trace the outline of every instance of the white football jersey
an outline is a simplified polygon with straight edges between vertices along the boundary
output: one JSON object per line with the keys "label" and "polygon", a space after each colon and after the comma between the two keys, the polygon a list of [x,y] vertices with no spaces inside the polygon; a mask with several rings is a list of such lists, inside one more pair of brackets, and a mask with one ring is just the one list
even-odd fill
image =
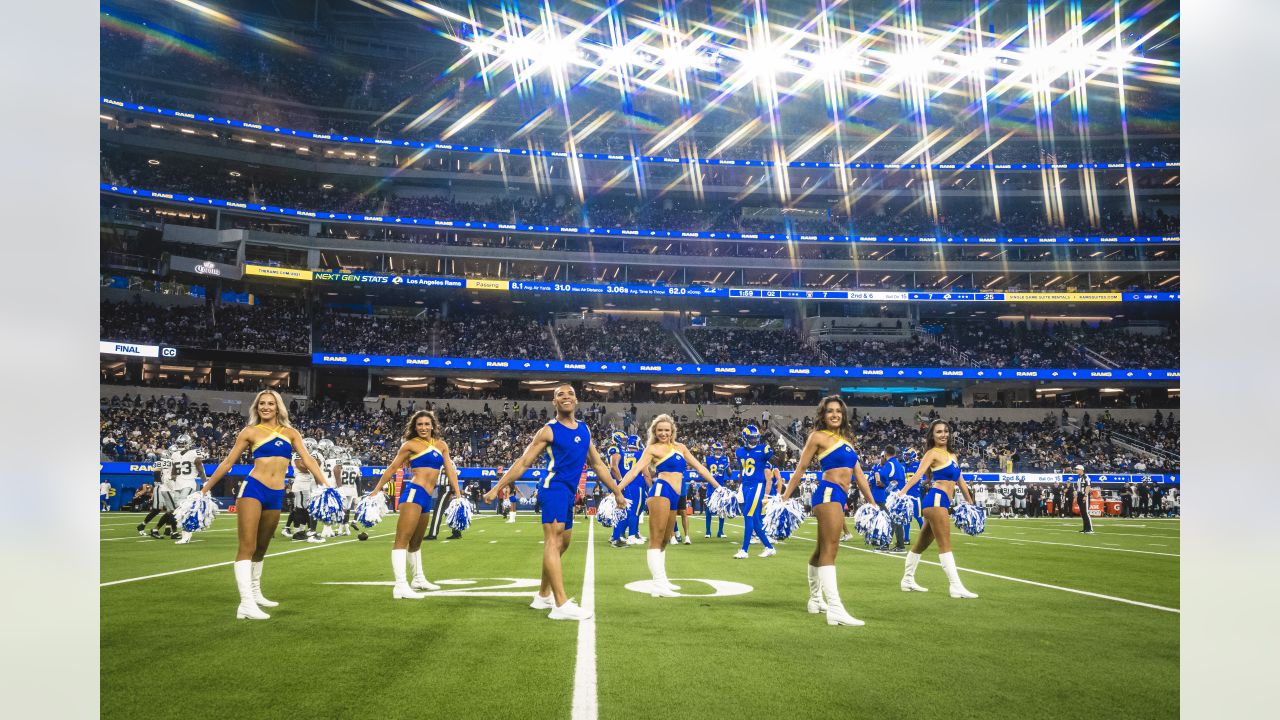
{"label": "white football jersey", "polygon": [[[293,481],[293,486],[294,490],[302,490],[309,491],[313,489],[315,482],[311,474],[305,470],[299,455],[295,452],[292,457],[292,461],[295,473]],[[323,467],[324,460],[322,456],[314,452],[310,454],[314,460]]]}
{"label": "white football jersey", "polygon": [[[202,453],[194,447],[184,451],[173,451],[168,458],[169,465],[173,470],[174,477],[172,481],[173,489],[184,490],[195,490],[198,486],[198,466],[202,459]],[[164,473],[168,477],[169,471]]]}
{"label": "white football jersey", "polygon": [[167,492],[173,490],[175,486],[170,470],[172,466],[172,457],[177,451],[166,451],[154,462],[154,468],[160,472],[160,480],[156,488],[158,490]]}
{"label": "white football jersey", "polygon": [[361,467],[358,460],[352,459],[342,464],[341,478],[337,478],[339,486],[345,486],[356,487],[361,476]]}

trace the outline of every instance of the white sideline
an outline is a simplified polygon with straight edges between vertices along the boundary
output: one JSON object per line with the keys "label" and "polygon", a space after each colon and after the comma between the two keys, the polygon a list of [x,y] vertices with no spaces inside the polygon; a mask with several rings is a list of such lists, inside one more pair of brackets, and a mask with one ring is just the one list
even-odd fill
{"label": "white sideline", "polygon": [[[1104,531],[1107,536],[1123,536],[1162,539],[1180,539],[1181,535],[1161,535],[1146,533],[1134,533],[1112,532],[1110,527],[1143,527],[1127,525],[1095,523],[1096,527]],[[1032,529],[1039,531],[1078,533],[1079,523],[1072,523],[1071,526],[1078,529],[1039,527],[1033,525],[1018,525],[1010,526],[1020,529]],[[1012,520],[1020,520],[1016,519],[988,519],[988,526],[996,527]]]}
{"label": "white sideline", "polygon": [[592,613],[590,618],[579,621],[579,631],[577,643],[577,655],[574,679],[574,690],[571,717],[575,720],[597,720],[598,714],[596,652],[596,631],[594,609],[594,532],[595,522],[590,522],[594,518],[589,518],[589,525],[582,595],[580,606],[584,611]]}
{"label": "white sideline", "polygon": [[[1091,597],[1178,614],[1180,614],[1180,609],[1162,606],[1129,599],[1044,583],[961,567],[957,567],[957,570],[994,578]],[[840,547],[867,553],[878,556],[902,561],[902,555],[889,555],[864,548],[840,544]],[[922,563],[940,567],[940,563],[921,559]],[[817,540],[796,535],[800,539],[816,543]]]}
{"label": "white sideline", "polygon": [[[218,563],[155,574],[100,583],[100,588],[116,585],[185,573],[218,567],[232,565],[234,561],[226,561]],[[263,557],[274,557],[311,550],[321,549],[358,541],[355,539],[332,543],[312,544],[306,547],[273,553],[269,553]],[[376,535],[371,535],[370,539],[394,535],[394,533],[384,533]]]}
{"label": "white sideline", "polygon": [[1153,551],[1148,551],[1115,547],[1107,547],[1099,546],[1036,540],[1032,540],[1024,538],[1009,538],[998,536],[993,536],[983,533],[979,538],[983,538],[988,539],[1063,546],[1100,550],[1175,557],[1180,557],[1179,553],[1173,553]]}

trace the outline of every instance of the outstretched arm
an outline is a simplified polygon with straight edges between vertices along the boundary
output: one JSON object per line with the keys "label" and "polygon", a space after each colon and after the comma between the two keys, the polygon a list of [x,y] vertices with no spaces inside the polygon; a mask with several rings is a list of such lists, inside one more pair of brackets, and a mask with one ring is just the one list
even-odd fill
{"label": "outstretched arm", "polygon": [[304,466],[320,484],[328,487],[329,484],[322,470],[307,450],[303,442],[302,436],[296,429],[288,428],[286,434]]}
{"label": "outstretched arm", "polygon": [[232,448],[228,454],[215,470],[213,475],[207,479],[201,489],[201,493],[205,494],[229,472],[235,460],[239,458],[251,444],[249,429],[245,428],[238,435]]}
{"label": "outstretched arm", "polygon": [[680,448],[689,465],[692,466],[702,479],[712,484],[718,489],[721,485],[708,470],[701,461],[700,461],[681,444]]}
{"label": "outstretched arm", "polygon": [[618,484],[619,489],[625,489],[641,472],[645,472],[645,479],[651,483],[647,469],[652,460],[653,452],[647,446],[640,456],[632,466],[630,470],[626,473]]}
{"label": "outstretched arm", "polygon": [[615,497],[619,507],[624,507],[626,503],[620,486],[613,478],[609,468],[604,462],[594,445],[588,447],[587,459],[589,467],[596,473],[598,483],[603,481]]}
{"label": "outstretched arm", "polygon": [[520,478],[528,467],[543,453],[553,440],[552,432],[549,426],[544,425],[535,435],[533,439],[524,452],[503,475],[495,485],[483,497],[485,502],[492,503],[500,490]]}
{"label": "outstretched arm", "polygon": [[451,458],[447,443],[442,440],[441,443],[442,447],[441,450],[444,460],[443,471],[455,497],[462,497],[457,470]]}
{"label": "outstretched arm", "polygon": [[784,502],[789,499],[800,482],[808,466],[812,460],[818,449],[817,432],[810,434],[802,450],[795,469],[782,494],[781,498]]}
{"label": "outstretched arm", "polygon": [[898,490],[898,494],[905,495],[916,483],[920,481],[928,469],[932,468],[934,459],[938,451],[935,447],[926,452],[919,462],[916,472],[909,475],[902,489]]}
{"label": "outstretched arm", "polygon": [[367,495],[373,495],[377,494],[398,469],[406,462],[411,451],[407,442],[402,444],[391,464],[386,468],[378,480]]}
{"label": "outstretched arm", "polygon": [[866,502],[875,504],[874,498],[871,491],[867,477],[861,467],[860,463],[855,463],[853,470],[853,477]]}

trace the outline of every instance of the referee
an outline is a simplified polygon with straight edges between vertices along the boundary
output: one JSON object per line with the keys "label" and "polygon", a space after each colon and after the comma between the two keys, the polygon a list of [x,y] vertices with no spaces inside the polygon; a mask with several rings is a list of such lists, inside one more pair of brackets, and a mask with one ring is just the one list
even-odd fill
{"label": "referee", "polygon": [[1089,513],[1089,509],[1090,489],[1091,483],[1083,465],[1076,465],[1074,468],[1077,474],[1076,485],[1077,504],[1083,521],[1083,528],[1081,532],[1085,534],[1093,534],[1092,522]]}
{"label": "referee", "polygon": [[[450,483],[437,483],[436,498],[425,540],[435,540],[444,517],[446,508],[449,502],[454,499]],[[460,539],[463,535],[458,531],[454,529],[448,539]]]}

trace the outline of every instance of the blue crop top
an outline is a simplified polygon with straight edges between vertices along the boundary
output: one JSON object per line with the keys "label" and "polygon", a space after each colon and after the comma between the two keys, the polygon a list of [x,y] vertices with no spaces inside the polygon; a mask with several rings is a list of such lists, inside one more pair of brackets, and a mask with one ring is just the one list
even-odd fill
{"label": "blue crop top", "polygon": [[659,473],[684,473],[687,467],[687,462],[678,451],[672,450],[669,454],[660,461],[655,464],[655,471]]}
{"label": "blue crop top", "polygon": [[[252,447],[252,458],[257,459],[271,457],[279,457],[291,459],[293,450],[291,442],[278,431],[271,431],[270,435]],[[254,427],[269,429],[262,425]]]}
{"label": "blue crop top", "polygon": [[954,482],[960,478],[961,472],[954,456],[950,456],[950,463],[942,468],[934,469],[930,474],[932,481],[950,481]]}
{"label": "blue crop top", "polygon": [[852,469],[858,462],[859,455],[845,439],[827,430],[826,432],[839,440],[837,444],[827,450],[818,457],[821,468],[824,472],[831,469],[844,468]]}
{"label": "blue crop top", "polygon": [[442,453],[432,443],[428,448],[410,456],[409,467],[415,469],[424,468],[438,470],[442,468],[444,463],[444,458]]}

